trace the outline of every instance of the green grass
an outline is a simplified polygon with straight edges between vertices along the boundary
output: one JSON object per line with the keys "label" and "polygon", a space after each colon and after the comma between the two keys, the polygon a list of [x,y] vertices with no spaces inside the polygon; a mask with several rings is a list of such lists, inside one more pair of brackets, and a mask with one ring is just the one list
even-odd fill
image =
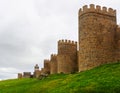
{"label": "green grass", "polygon": [[113,64],[108,64],[104,65],[94,68],[94,69],[79,73],[64,75],[66,74],[61,74],[51,75],[48,77],[42,80],[34,79],[20,79],[10,80],[0,81],[0,93],[120,93],[120,63],[115,63]]}

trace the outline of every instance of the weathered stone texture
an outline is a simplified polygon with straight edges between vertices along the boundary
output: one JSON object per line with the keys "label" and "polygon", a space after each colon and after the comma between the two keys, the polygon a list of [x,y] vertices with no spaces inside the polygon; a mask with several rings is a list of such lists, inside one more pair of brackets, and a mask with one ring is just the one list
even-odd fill
{"label": "weathered stone texture", "polygon": [[51,55],[50,66],[50,74],[56,74],[57,72],[57,55],[53,54]]}
{"label": "weathered stone texture", "polygon": [[58,73],[65,73],[66,74],[76,72],[75,67],[76,69],[76,65],[70,58],[70,56],[66,55],[59,55],[57,56],[58,62]]}
{"label": "weathered stone texture", "polygon": [[116,59],[114,58],[115,52],[115,37],[116,19],[116,11],[110,8],[109,8],[107,12],[107,9],[105,7],[101,10],[100,11],[100,6],[96,8],[95,8],[93,4],[92,5],[91,3],[90,8],[86,8],[88,7],[86,6],[83,7],[83,12],[80,8],[79,15],[79,71],[81,71],[85,70],[90,69],[104,63],[112,62]]}
{"label": "weathered stone texture", "polygon": [[44,68],[41,68],[41,74],[44,74]]}
{"label": "weathered stone texture", "polygon": [[40,78],[39,77],[41,74],[41,70],[40,72],[39,67],[37,63],[34,67],[34,75],[32,75],[36,78]]}
{"label": "weathered stone texture", "polygon": [[18,79],[21,79],[23,77],[22,74],[23,73],[18,73]]}
{"label": "weathered stone texture", "polygon": [[34,77],[37,78],[39,78],[41,74],[41,71],[40,70],[36,70],[34,73]]}
{"label": "weathered stone texture", "polygon": [[[51,60],[44,60],[44,68],[41,69],[41,72],[39,72],[39,68],[36,64],[35,69],[35,73],[37,76],[35,77],[38,77],[39,74],[51,74],[62,73],[66,73],[66,74],[78,71],[84,71],[93,68],[102,64],[109,63],[113,62],[120,61],[120,26],[117,25],[116,18],[116,10],[114,10],[111,8],[102,7],[97,5],[95,6],[94,4],[90,4],[89,9],[87,5],[83,6],[84,7],[80,9],[78,15],[78,19],[79,23],[78,24],[79,27],[78,36],[79,34],[78,39],[79,43],[77,47],[77,42],[76,42],[69,40],[59,40],[58,43],[58,54],[56,55],[51,55]],[[30,73],[25,73],[24,72],[23,77],[30,77]],[[21,78],[21,74],[18,74],[18,78]],[[78,51],[77,49],[78,47]]]}
{"label": "weathered stone texture", "polygon": [[58,54],[57,58],[58,64],[58,73],[62,73],[60,72],[65,73],[69,73],[76,72],[78,68],[77,59],[77,42],[72,41],[68,40],[59,40],[58,43]]}
{"label": "weathered stone texture", "polygon": [[50,74],[50,60],[44,60],[44,71],[43,69],[44,74]]}
{"label": "weathered stone texture", "polygon": [[31,76],[31,72],[23,72],[23,77],[26,78],[30,78]]}
{"label": "weathered stone texture", "polygon": [[39,67],[37,63],[34,67],[34,71],[39,70]]}
{"label": "weathered stone texture", "polygon": [[115,59],[116,61],[120,61],[120,27],[117,26],[116,33],[116,52]]}

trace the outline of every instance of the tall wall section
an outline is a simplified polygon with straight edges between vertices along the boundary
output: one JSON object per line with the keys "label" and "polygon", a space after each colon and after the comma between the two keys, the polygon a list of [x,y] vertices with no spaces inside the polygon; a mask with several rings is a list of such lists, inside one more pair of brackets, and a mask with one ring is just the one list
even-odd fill
{"label": "tall wall section", "polygon": [[116,37],[115,35],[116,39],[116,55],[115,59],[116,61],[120,61],[120,27],[118,25],[116,31]]}
{"label": "tall wall section", "polygon": [[72,41],[68,40],[59,40],[58,43],[58,54],[57,58],[58,66],[58,73],[69,73],[76,72],[78,70],[77,57],[77,42]]}
{"label": "tall wall section", "polygon": [[37,78],[39,78],[41,74],[41,71],[40,70],[36,70],[34,73],[34,77]]}
{"label": "tall wall section", "polygon": [[114,47],[115,43],[115,37],[116,19],[116,11],[111,8],[107,9],[106,7],[102,7],[102,10],[101,7],[97,5],[95,8],[95,5],[91,4],[89,7],[89,9],[87,5],[83,6],[83,8],[79,10],[79,57],[78,55],[79,63],[79,71],[83,71],[89,69],[90,69],[99,65],[105,63],[111,62],[115,60],[114,56],[115,52],[114,53],[115,49]]}
{"label": "tall wall section", "polygon": [[52,54],[51,56],[50,63],[50,74],[56,74],[57,72],[57,55],[56,54]]}
{"label": "tall wall section", "polygon": [[44,60],[44,71],[43,69],[44,74],[50,74],[50,60]]}
{"label": "tall wall section", "polygon": [[23,78],[30,78],[31,76],[31,72],[23,72]]}
{"label": "tall wall section", "polygon": [[45,74],[44,73],[44,68],[40,68],[42,69],[39,71],[41,71],[41,75]]}

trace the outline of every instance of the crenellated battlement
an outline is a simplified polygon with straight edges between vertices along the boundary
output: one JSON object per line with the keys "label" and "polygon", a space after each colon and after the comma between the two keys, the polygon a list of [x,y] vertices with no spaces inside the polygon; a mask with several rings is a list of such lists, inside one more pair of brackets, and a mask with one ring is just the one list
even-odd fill
{"label": "crenellated battlement", "polygon": [[57,54],[51,54],[51,59],[53,59],[57,57]]}
{"label": "crenellated battlement", "polygon": [[18,78],[29,78],[33,77],[41,79],[45,77],[50,74],[65,73],[65,74],[77,72],[79,71],[79,72],[91,69],[100,65],[107,63],[115,62],[120,61],[120,25],[117,25],[116,12],[117,11],[111,8],[103,7],[102,7],[98,5],[91,4],[88,6],[86,5],[81,8],[80,7],[78,18],[78,42],[70,40],[64,39],[58,41],[57,44],[57,54],[52,54],[50,55],[50,59],[44,59],[43,69],[42,67],[40,71],[38,64],[37,63],[34,67],[34,75],[31,74],[31,72],[18,73]]}
{"label": "crenellated battlement", "polygon": [[80,8],[79,12],[79,16],[80,16],[87,13],[98,13],[107,15],[111,16],[115,16],[116,18],[116,10],[112,9],[113,8],[102,7],[98,5],[95,6],[94,4],[90,4],[89,7],[86,5],[82,7],[84,8]]}
{"label": "crenellated battlement", "polygon": [[48,59],[44,59],[44,63],[47,63],[51,61]]}
{"label": "crenellated battlement", "polygon": [[58,44],[68,44],[73,45],[77,45],[77,42],[75,41],[68,40],[64,39],[66,40],[63,39],[61,40],[60,41],[59,39]]}

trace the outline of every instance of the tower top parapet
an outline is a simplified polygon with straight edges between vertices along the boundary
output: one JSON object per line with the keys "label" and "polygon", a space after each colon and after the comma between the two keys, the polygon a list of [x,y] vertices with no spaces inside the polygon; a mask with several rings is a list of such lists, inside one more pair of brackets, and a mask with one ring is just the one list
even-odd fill
{"label": "tower top parapet", "polygon": [[57,57],[57,54],[51,54],[51,58]]}
{"label": "tower top parapet", "polygon": [[64,39],[66,40],[63,39],[61,40],[60,41],[59,39],[58,44],[68,44],[73,45],[77,45],[77,42],[75,41],[68,40]]}
{"label": "tower top parapet", "polygon": [[55,60],[57,58],[57,54],[51,54],[51,60]]}
{"label": "tower top parapet", "polygon": [[44,59],[44,63],[47,63],[51,61],[48,59]]}
{"label": "tower top parapet", "polygon": [[39,67],[37,63],[34,67],[35,71],[39,70]]}
{"label": "tower top parapet", "polygon": [[89,7],[89,9],[87,5],[83,6],[83,8],[80,8],[79,12],[79,16],[80,16],[86,13],[98,13],[107,15],[112,16],[116,16],[116,10],[115,10],[111,8],[104,7],[100,8],[102,7],[98,5],[95,6],[94,4],[90,4]]}

